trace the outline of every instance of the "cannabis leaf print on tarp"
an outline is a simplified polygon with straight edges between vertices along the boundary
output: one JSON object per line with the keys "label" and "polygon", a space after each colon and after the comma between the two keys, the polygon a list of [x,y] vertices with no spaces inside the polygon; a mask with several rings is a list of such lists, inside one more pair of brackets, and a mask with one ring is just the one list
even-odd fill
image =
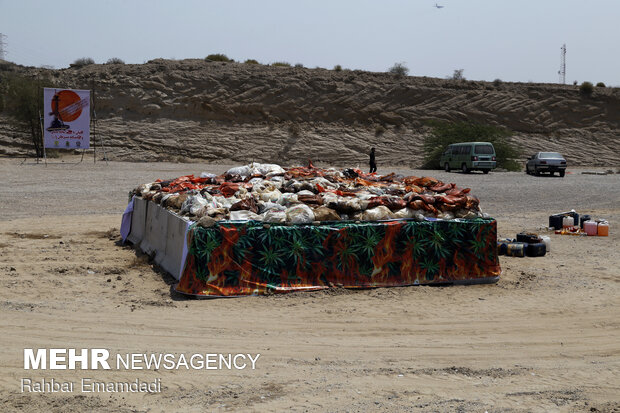
{"label": "cannabis leaf print on tarp", "polygon": [[187,263],[176,290],[186,294],[221,296],[249,295],[298,290],[313,290],[339,286],[350,288],[365,288],[419,284],[432,284],[496,280],[500,273],[496,246],[497,222],[491,219],[445,221],[437,220],[418,222],[411,220],[397,220],[381,222],[327,222],[316,225],[265,225],[259,222],[221,222],[210,228],[192,227],[188,235],[189,249]]}

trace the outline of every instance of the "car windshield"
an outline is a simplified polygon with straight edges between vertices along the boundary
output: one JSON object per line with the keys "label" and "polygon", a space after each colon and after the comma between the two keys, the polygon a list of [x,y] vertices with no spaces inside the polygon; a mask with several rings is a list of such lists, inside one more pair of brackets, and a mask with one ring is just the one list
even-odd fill
{"label": "car windshield", "polygon": [[489,155],[494,153],[494,149],[492,145],[475,145],[475,152],[476,154],[480,154]]}
{"label": "car windshield", "polygon": [[561,154],[556,152],[541,152],[539,156],[539,158],[544,158],[561,159],[563,158]]}

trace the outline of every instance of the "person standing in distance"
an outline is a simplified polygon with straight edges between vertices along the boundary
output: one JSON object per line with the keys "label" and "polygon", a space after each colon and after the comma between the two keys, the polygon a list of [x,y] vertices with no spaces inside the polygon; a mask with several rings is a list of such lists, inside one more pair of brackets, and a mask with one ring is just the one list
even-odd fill
{"label": "person standing in distance", "polygon": [[376,148],[372,147],[370,153],[370,169],[369,173],[372,173],[377,171],[377,168],[375,156],[375,149]]}

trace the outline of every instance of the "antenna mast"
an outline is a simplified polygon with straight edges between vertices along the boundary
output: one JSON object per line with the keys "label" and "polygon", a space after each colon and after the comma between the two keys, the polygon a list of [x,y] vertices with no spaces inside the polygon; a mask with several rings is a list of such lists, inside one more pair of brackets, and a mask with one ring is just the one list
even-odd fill
{"label": "antenna mast", "polygon": [[566,46],[564,43],[561,49],[561,62],[560,69],[558,72],[559,76],[559,80],[561,84],[565,84],[566,76]]}
{"label": "antenna mast", "polygon": [[6,35],[0,33],[0,60],[5,60],[5,48],[6,44],[4,41],[5,38],[6,40]]}

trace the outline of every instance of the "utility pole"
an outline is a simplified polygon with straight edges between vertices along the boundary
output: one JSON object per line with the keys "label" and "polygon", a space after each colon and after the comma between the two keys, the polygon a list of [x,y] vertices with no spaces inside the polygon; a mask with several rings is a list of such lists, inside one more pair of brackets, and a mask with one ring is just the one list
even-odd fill
{"label": "utility pole", "polygon": [[0,33],[0,60],[5,60],[5,48],[6,44],[4,41],[5,38],[6,40],[6,35]]}
{"label": "utility pole", "polygon": [[560,69],[558,72],[559,76],[559,80],[561,84],[565,84],[566,74],[566,46],[564,43],[561,49],[561,62]]}

